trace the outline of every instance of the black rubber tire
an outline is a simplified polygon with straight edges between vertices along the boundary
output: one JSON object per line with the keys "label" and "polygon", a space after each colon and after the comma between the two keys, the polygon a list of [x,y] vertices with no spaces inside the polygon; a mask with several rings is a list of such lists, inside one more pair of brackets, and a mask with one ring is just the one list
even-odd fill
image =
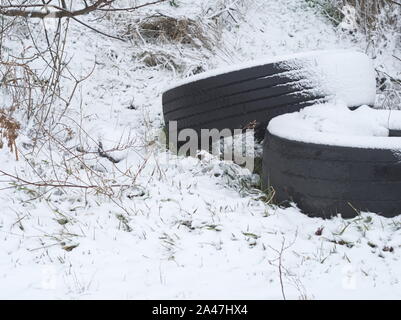
{"label": "black rubber tire", "polygon": [[401,160],[392,150],[369,149],[333,146],[293,141],[276,136],[267,131],[264,143],[263,168],[263,182],[265,188],[272,187],[275,191],[275,199],[278,204],[288,201],[294,201],[306,215],[328,218],[339,213],[345,218],[355,217],[359,211],[368,211],[377,213],[386,217],[392,217],[401,214]]}
{"label": "black rubber tire", "polygon": [[392,137],[401,137],[401,130],[390,130],[389,132],[389,136]]}
{"label": "black rubber tire", "polygon": [[167,91],[162,95],[163,110],[166,126],[171,121],[177,121],[177,130],[188,128],[197,130],[206,129],[220,129],[227,128],[231,130],[245,128],[251,123],[256,122],[256,133],[263,140],[266,126],[272,118],[284,113],[297,111],[304,107],[312,105],[319,101],[323,102],[325,98],[314,89],[310,87],[306,78],[306,72],[300,72],[302,68],[296,69],[280,62],[263,65],[234,71],[188,83]]}

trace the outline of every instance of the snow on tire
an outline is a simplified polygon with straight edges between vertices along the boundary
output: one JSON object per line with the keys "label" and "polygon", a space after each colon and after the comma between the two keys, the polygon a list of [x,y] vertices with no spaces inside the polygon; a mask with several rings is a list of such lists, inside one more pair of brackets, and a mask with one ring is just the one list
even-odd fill
{"label": "snow on tire", "polygon": [[234,68],[203,73],[186,79],[164,93],[162,98],[164,118],[167,125],[171,121],[177,121],[177,129],[191,128],[197,130],[204,129],[240,129],[246,127],[250,124],[256,124],[261,131],[263,137],[266,125],[273,118],[279,115],[297,111],[305,107],[334,98],[342,99],[350,107],[358,106],[362,104],[373,104],[375,97],[375,75],[371,60],[363,53],[344,50],[334,50],[332,51],[318,51],[283,57],[275,61],[264,61],[241,65]]}
{"label": "snow on tire", "polygon": [[269,123],[264,143],[263,170],[263,179],[265,187],[274,187],[277,204],[293,200],[302,211],[311,216],[330,217],[339,213],[346,218],[355,217],[359,211],[371,211],[387,217],[392,217],[401,214],[401,139],[399,135],[401,127],[401,111],[372,109],[366,106],[353,111],[337,104],[311,107],[298,112],[277,117]]}

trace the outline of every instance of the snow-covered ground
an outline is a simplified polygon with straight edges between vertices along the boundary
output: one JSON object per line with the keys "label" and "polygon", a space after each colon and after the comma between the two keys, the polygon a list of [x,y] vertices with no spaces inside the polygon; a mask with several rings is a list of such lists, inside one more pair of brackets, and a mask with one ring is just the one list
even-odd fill
{"label": "snow-covered ground", "polygon": [[[154,10],[170,16],[185,16],[206,21],[216,14],[224,15],[221,40],[213,51],[176,44],[157,45],[145,38],[124,42],[106,37],[71,21],[66,51],[71,60],[70,67],[76,75],[86,75],[94,68],[90,78],[81,84],[68,110],[60,117],[64,130],[34,153],[30,152],[32,122],[24,122],[17,144],[20,154],[19,162],[5,148],[0,151],[1,170],[38,184],[12,184],[9,177],[2,176],[0,182],[0,299],[90,299],[95,298],[152,299],[327,299],[397,299],[401,298],[401,217],[387,219],[372,213],[363,213],[353,220],[308,218],[295,207],[283,209],[270,205],[264,195],[254,187],[255,176],[245,169],[206,154],[198,158],[172,156],[156,138],[163,126],[161,96],[164,90],[196,68],[207,70],[257,59],[318,49],[367,48],[363,38],[344,34],[302,0],[230,1],[234,10],[228,15],[218,6],[225,1],[181,0],[176,8],[167,3],[135,13],[145,15]],[[97,28],[117,35],[128,23],[128,16],[117,16],[112,20],[96,20]],[[99,186],[95,188],[45,187],[40,185],[41,180],[64,181]],[[146,52],[163,51],[167,67],[146,65]],[[376,57],[375,65],[396,73],[396,64],[387,53]],[[119,149],[109,153],[118,163],[94,155],[100,141],[104,150]],[[9,39],[7,43],[11,51],[20,49],[19,39]],[[88,152],[78,160],[69,150],[84,150]],[[95,17],[89,16],[84,20],[93,24]],[[70,82],[64,90],[71,89]]]}

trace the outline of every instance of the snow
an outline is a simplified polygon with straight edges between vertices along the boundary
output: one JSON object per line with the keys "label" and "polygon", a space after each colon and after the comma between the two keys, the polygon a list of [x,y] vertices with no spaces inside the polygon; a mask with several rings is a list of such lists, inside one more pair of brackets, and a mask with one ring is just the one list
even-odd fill
{"label": "snow", "polygon": [[[229,299],[282,299],[277,257],[284,241],[285,249],[282,255],[284,291],[287,299],[400,299],[401,217],[387,219],[370,212],[351,220],[344,220],[339,217],[328,220],[306,217],[296,207],[282,208],[268,204],[263,194],[255,188],[255,176],[245,169],[207,154],[197,158],[174,157],[160,144],[157,136],[163,125],[161,94],[172,82],[185,77],[197,66],[210,70],[247,61],[308,51],[341,49],[364,50],[367,42],[345,36],[301,0],[229,1],[203,0],[181,0],[177,9],[166,4],[132,13],[135,17],[158,12],[171,16],[188,16],[206,24],[212,22],[204,17],[222,12],[230,4],[235,8],[230,15],[223,14],[221,41],[213,51],[172,43],[157,47],[174,54],[175,62],[183,62],[183,71],[172,70],[162,66],[146,66],[141,60],[141,53],[156,48],[151,42],[124,42],[104,37],[71,22],[65,55],[73,62],[68,65],[76,76],[85,76],[95,67],[92,76],[81,84],[73,101],[55,131],[63,146],[45,142],[32,152],[30,131],[37,128],[21,116],[23,127],[17,140],[20,156],[19,162],[4,148],[0,150],[1,169],[30,181],[58,179],[81,184],[94,183],[102,187],[97,189],[56,188],[19,185],[5,175],[0,177],[0,298],[5,299]],[[16,56],[23,50],[33,50],[20,41],[26,34],[5,38],[7,51]],[[119,34],[120,28],[93,15],[82,17],[88,23],[96,22],[96,28],[111,34]],[[387,72],[397,74],[397,64],[390,60],[391,53],[384,50],[386,56],[376,55],[375,67],[383,66]],[[118,149],[107,153],[122,161],[115,163],[95,155],[100,140],[105,150]],[[30,31],[38,34],[37,44],[46,47],[46,41],[40,38],[39,27]],[[78,149],[86,151],[79,160],[68,152]],[[53,117],[57,119],[65,111],[57,105]],[[114,19],[128,25],[130,17],[119,16]],[[68,92],[72,85],[66,79],[62,90]],[[120,188],[107,188],[114,184],[125,184]],[[121,0],[121,6],[129,5],[130,0]],[[323,228],[322,235],[315,234]]]}
{"label": "snow", "polygon": [[182,86],[190,83],[223,74],[245,69],[264,65],[283,61],[287,61],[297,59],[301,61],[301,63],[306,60],[330,53],[334,55],[338,52],[340,53],[344,50],[321,50],[319,51],[312,51],[304,52],[293,54],[282,55],[274,57],[270,57],[260,58],[257,60],[250,61],[224,67],[219,68],[205,72],[180,80],[170,86],[166,91],[176,87]]}
{"label": "snow", "polygon": [[301,59],[287,62],[290,65],[299,65],[306,69],[306,77],[315,88],[323,95],[335,99],[344,101],[348,107],[359,106],[365,104],[374,105],[376,94],[376,87],[375,72],[372,61],[366,54],[359,52],[352,52],[344,50],[345,51],[332,51]]}
{"label": "snow", "polygon": [[268,131],[272,134],[286,139],[303,142],[335,146],[378,149],[401,150],[401,137],[389,137],[389,130],[401,130],[401,111],[395,110],[380,110],[371,108],[367,106],[363,106],[353,111],[349,109],[345,103],[340,101],[316,105],[305,108],[298,112],[282,115],[271,120],[268,126]]}
{"label": "snow", "polygon": [[376,94],[376,86],[375,73],[371,59],[365,53],[348,50],[321,50],[281,56],[273,58],[266,58],[205,72],[185,79],[178,82],[171,86],[168,90],[200,80],[239,70],[250,68],[267,64],[280,62],[291,69],[300,71],[293,72],[295,79],[301,75],[307,79],[307,83],[315,88],[318,94],[342,100],[346,102],[349,107],[365,104],[374,105]]}

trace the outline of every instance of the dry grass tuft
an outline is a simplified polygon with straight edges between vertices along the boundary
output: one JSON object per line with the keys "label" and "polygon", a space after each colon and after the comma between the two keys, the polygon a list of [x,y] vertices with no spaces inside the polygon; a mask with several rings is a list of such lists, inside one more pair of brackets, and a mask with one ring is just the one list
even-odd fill
{"label": "dry grass tuft", "polygon": [[163,65],[166,69],[173,70],[179,70],[181,66],[180,66],[178,62],[175,61],[175,57],[171,54],[167,52],[163,52],[159,51],[159,52],[147,50],[140,54],[139,59],[148,67],[155,67],[159,65]]}
{"label": "dry grass tuft", "polygon": [[148,17],[141,21],[133,29],[133,26],[128,26],[127,35],[131,35],[131,37],[140,37],[154,43],[164,43],[173,42],[175,43],[191,45],[195,47],[204,47],[210,50],[212,47],[212,43],[210,40],[201,24],[192,19],[184,17],[180,18],[161,15]]}
{"label": "dry grass tuft", "polygon": [[0,109],[0,149],[2,149],[4,145],[3,140],[3,139],[7,140],[7,145],[9,148],[11,152],[15,152],[16,160],[18,160],[18,155],[16,145],[16,139],[18,136],[18,131],[20,128],[20,124],[14,119],[10,116],[6,114],[5,110]]}

